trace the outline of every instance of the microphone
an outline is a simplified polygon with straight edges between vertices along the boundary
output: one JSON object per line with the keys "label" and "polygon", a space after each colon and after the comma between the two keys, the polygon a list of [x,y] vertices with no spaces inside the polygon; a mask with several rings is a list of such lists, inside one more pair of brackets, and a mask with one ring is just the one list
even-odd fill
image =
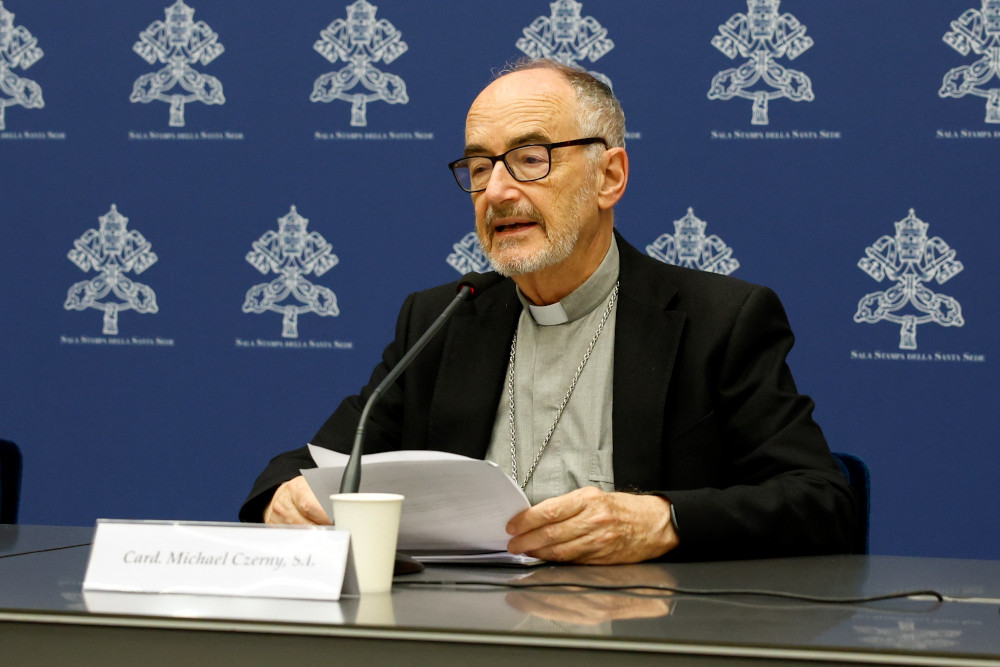
{"label": "microphone", "polygon": [[460,296],[465,290],[469,290],[464,300],[470,300],[476,296],[481,292],[495,285],[504,280],[504,276],[496,272],[483,273],[469,272],[460,280],[458,290]]}
{"label": "microphone", "polygon": [[371,409],[384,392],[408,367],[427,344],[449,319],[456,308],[464,301],[468,301],[487,289],[502,281],[505,277],[495,272],[482,274],[470,272],[459,281],[457,295],[453,300],[376,387],[366,403],[360,416],[351,453],[341,481],[340,493],[357,493],[360,485],[360,472],[364,433],[368,415]]}

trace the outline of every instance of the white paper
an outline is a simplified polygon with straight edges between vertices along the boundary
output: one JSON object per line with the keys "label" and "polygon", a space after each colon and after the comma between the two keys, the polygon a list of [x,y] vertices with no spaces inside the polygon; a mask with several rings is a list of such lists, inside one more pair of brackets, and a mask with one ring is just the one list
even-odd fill
{"label": "white paper", "polygon": [[[531,505],[522,491],[500,468],[490,462],[442,452],[408,450],[362,456],[361,492],[399,493],[404,496],[398,544],[399,551],[477,551],[494,552],[505,551],[510,538],[505,529],[507,521]],[[308,446],[319,468],[301,470],[313,492],[329,512],[329,495],[338,492],[343,471],[349,457],[320,447]]]}
{"label": "white paper", "polygon": [[[396,462],[437,460],[478,460],[456,454],[431,450],[399,450],[399,451],[376,453],[361,456],[363,465],[385,461]],[[326,448],[309,444],[308,449],[318,467],[346,467],[349,456]]]}

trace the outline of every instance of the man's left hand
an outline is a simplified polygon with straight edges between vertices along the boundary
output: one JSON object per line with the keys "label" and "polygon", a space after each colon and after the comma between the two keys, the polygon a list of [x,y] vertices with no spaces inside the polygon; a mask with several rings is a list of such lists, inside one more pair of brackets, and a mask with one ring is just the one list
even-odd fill
{"label": "man's left hand", "polygon": [[507,532],[513,536],[507,545],[510,553],[522,553],[549,561],[570,561],[583,564],[614,564],[639,562],[661,556],[677,546],[678,538],[670,517],[670,502],[659,496],[602,491],[594,487],[586,487],[555,498],[547,499],[515,516],[507,525]]}

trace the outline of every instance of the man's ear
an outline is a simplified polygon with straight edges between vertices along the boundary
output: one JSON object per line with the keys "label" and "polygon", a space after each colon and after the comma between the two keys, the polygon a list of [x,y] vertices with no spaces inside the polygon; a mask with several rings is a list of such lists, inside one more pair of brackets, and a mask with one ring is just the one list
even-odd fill
{"label": "man's ear", "polygon": [[629,168],[628,157],[624,148],[616,147],[607,150],[602,154],[600,166],[601,170],[601,176],[598,194],[598,204],[600,209],[609,209],[616,205],[623,195],[627,184]]}

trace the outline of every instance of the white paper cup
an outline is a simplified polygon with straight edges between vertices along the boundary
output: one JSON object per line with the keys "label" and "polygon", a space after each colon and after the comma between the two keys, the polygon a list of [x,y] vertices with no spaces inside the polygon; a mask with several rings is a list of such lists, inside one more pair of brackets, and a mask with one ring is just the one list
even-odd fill
{"label": "white paper cup", "polygon": [[333,519],[335,527],[349,530],[351,534],[351,550],[357,574],[360,593],[383,593],[391,590],[400,515],[404,495],[381,493],[331,494]]}

